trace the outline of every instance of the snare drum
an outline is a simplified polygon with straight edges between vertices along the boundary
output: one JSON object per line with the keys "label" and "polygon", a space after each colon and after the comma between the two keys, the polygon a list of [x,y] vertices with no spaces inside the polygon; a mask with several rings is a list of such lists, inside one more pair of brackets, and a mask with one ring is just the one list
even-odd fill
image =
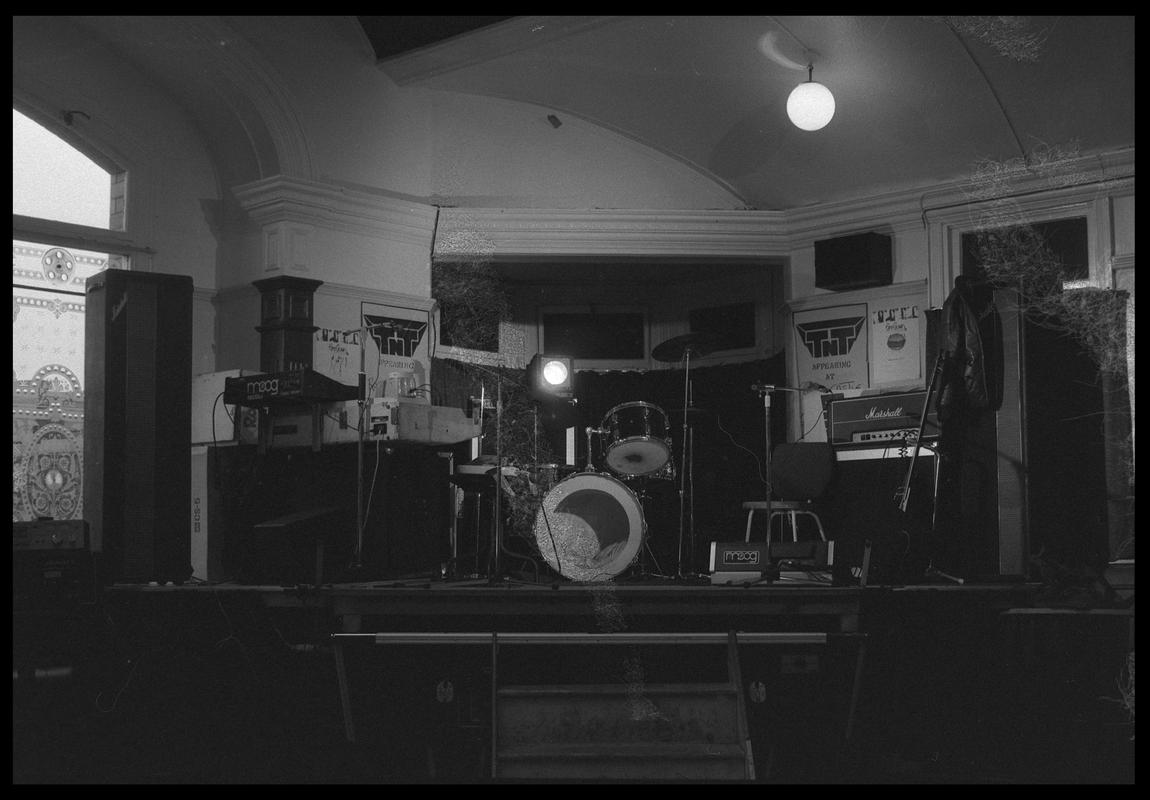
{"label": "snare drum", "polygon": [[671,462],[671,444],[667,415],[658,405],[639,401],[618,405],[607,412],[600,426],[605,432],[605,461],[608,468],[617,474],[630,477],[646,476],[656,473]]}

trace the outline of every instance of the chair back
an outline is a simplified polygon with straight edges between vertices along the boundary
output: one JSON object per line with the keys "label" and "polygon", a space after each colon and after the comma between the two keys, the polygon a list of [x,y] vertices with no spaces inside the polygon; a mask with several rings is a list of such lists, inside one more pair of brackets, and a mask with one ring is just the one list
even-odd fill
{"label": "chair back", "polygon": [[835,458],[832,445],[825,442],[794,442],[778,444],[772,451],[771,468],[771,477],[774,496],[781,500],[818,500],[826,491],[834,475]]}

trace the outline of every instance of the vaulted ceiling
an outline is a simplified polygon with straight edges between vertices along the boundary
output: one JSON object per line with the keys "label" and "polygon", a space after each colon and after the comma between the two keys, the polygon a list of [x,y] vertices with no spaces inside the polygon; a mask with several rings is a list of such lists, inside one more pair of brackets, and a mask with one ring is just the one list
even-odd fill
{"label": "vaulted ceiling", "polygon": [[[1115,150],[1134,146],[1134,16],[964,17],[876,16],[533,16],[529,17],[359,17],[379,57],[379,67],[398,84],[509,99],[544,107],[561,123],[568,116],[590,121],[682,161],[727,186],[748,208],[787,210],[968,177],[981,165]],[[837,109],[829,125],[815,133],[798,130],[785,115],[786,98],[794,86],[808,78],[807,66],[835,95]]]}

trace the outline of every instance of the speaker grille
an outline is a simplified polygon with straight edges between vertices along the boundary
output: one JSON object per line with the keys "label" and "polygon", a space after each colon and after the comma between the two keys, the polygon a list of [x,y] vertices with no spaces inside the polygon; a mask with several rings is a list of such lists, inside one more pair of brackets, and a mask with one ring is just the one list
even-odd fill
{"label": "speaker grille", "polygon": [[189,276],[109,270],[88,278],[85,329],[85,515],[102,582],[183,581],[191,575],[190,540],[191,339],[193,282]]}

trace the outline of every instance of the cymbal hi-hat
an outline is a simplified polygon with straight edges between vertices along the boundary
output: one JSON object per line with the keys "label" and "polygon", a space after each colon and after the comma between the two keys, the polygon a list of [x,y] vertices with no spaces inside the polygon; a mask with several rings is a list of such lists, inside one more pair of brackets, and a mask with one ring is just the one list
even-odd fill
{"label": "cymbal hi-hat", "polygon": [[652,357],[662,362],[679,362],[688,352],[693,356],[705,356],[715,351],[719,344],[719,336],[706,332],[695,332],[674,337],[663,342],[654,348],[652,352]]}

